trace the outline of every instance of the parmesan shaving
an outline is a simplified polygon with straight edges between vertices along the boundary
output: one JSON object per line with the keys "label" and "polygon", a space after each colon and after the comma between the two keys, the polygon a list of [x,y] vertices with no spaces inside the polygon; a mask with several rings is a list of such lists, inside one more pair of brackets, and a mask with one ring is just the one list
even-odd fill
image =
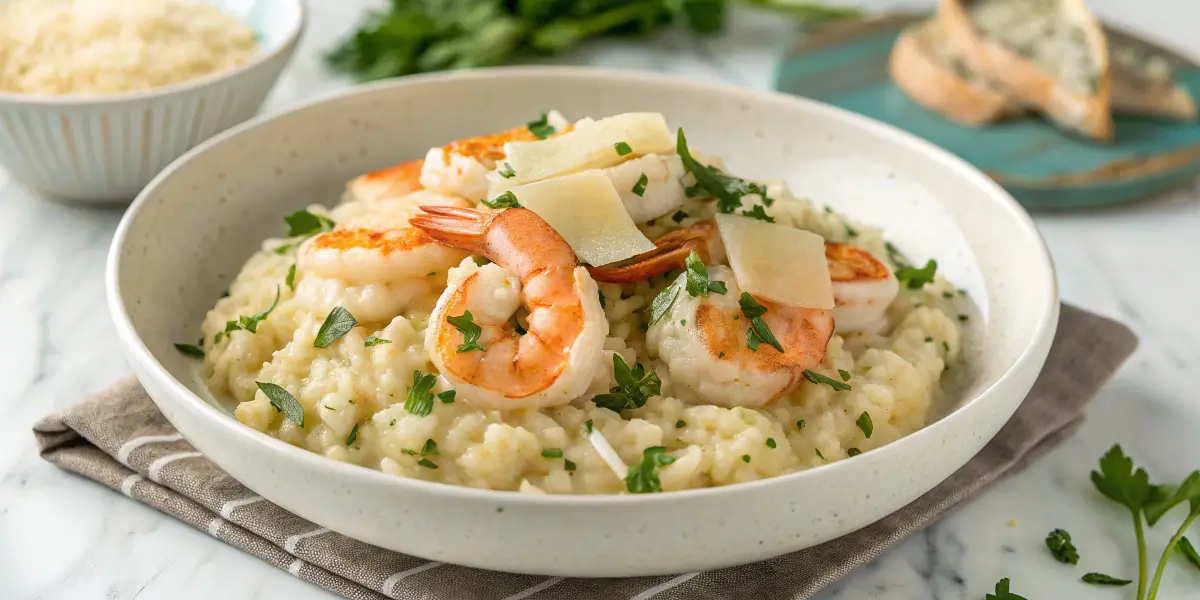
{"label": "parmesan shaving", "polygon": [[624,479],[628,473],[628,468],[623,462],[615,450],[599,430],[599,427],[593,427],[592,432],[588,435],[588,439],[601,457],[614,473],[620,481]]}
{"label": "parmesan shaving", "polygon": [[824,239],[814,233],[786,226],[735,215],[717,214],[716,220],[732,268],[740,288],[750,294],[787,305],[807,308],[832,309],[834,304],[831,280],[825,255]]}
{"label": "parmesan shaving", "polygon": [[[650,154],[674,154],[675,141],[668,128],[664,116],[658,113],[627,113],[595,121],[585,119],[578,122],[572,131],[557,137],[535,142],[507,142],[504,147],[507,162],[516,175],[508,179],[492,180],[500,188],[520,185],[587,170],[611,167],[627,160]],[[618,153],[616,146],[623,142],[633,151],[623,155]]]}

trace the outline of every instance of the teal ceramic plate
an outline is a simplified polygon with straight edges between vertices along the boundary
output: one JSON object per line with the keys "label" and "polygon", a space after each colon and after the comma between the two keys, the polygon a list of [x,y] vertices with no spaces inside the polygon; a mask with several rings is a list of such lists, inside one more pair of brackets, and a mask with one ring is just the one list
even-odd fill
{"label": "teal ceramic plate", "polygon": [[[928,16],[907,14],[831,26],[805,37],[782,59],[776,77],[776,89],[823,101],[890,123],[948,149],[992,176],[1028,208],[1072,208],[1114,203],[1140,198],[1174,187],[1189,184],[1200,171],[1200,124],[1119,116],[1115,120],[1115,139],[1109,144],[1095,143],[1064,133],[1033,115],[979,128],[955,124],[913,102],[889,79],[888,57],[895,40],[904,26]],[[1111,41],[1147,49],[1164,56],[1172,65],[1180,82],[1200,98],[1200,65],[1166,49],[1106,26]]]}

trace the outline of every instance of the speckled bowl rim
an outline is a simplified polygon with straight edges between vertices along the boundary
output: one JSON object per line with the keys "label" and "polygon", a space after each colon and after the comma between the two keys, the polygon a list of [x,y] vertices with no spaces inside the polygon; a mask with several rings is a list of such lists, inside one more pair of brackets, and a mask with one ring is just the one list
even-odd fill
{"label": "speckled bowl rim", "polygon": [[307,0],[274,0],[281,2],[289,2],[296,10],[296,18],[289,26],[286,36],[266,52],[258,53],[249,60],[233,68],[164,86],[147,90],[97,95],[70,95],[26,94],[0,91],[0,105],[75,107],[101,107],[141,101],[151,101],[175,94],[196,90],[256,69],[279,55],[293,52],[307,27],[308,11]]}
{"label": "speckled bowl rim", "polygon": [[[586,67],[546,67],[536,66],[480,69],[422,75],[356,86],[294,105],[285,112],[263,115],[228,130],[195,147],[158,174],[136,198],[118,225],[111,245],[106,272],[106,295],[118,337],[143,375],[152,377],[168,392],[195,405],[183,409],[201,412],[212,424],[238,436],[248,437],[264,452],[283,454],[284,459],[304,462],[318,469],[327,469],[349,479],[400,487],[416,493],[464,499],[498,500],[536,506],[575,504],[586,506],[668,504],[685,498],[748,493],[794,479],[817,477],[845,467],[848,461],[872,461],[902,444],[915,444],[945,428],[970,426],[968,413],[976,410],[1011,379],[1031,369],[1040,370],[1044,363],[1035,350],[1056,331],[1060,306],[1055,271],[1049,252],[1029,215],[1010,194],[976,168],[936,146],[902,130],[867,117],[817,101],[779,93],[636,71]],[[857,456],[797,472],[743,483],[654,494],[538,495],[510,491],[488,490],[395,476],[360,466],[332,460],[247,427],[191,391],[161,364],[138,335],[122,297],[120,283],[121,257],[132,224],[163,182],[193,158],[225,140],[281,116],[319,104],[334,103],[344,97],[368,93],[380,89],[448,79],[487,79],[526,75],[585,75],[599,79],[619,79],[651,86],[660,85],[690,88],[700,94],[709,91],[734,94],[751,104],[769,99],[803,105],[814,114],[835,117],[878,135],[906,144],[930,158],[956,169],[1003,207],[1027,238],[1020,242],[1036,244],[1042,261],[1024,266],[1035,271],[1045,295],[1038,311],[1035,331],[1015,361],[990,385],[934,423],[886,445]]]}

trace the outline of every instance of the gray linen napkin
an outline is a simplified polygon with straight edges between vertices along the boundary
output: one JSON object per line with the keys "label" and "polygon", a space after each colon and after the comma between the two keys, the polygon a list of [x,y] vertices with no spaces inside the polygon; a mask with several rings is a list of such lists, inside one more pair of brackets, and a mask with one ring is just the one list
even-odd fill
{"label": "gray linen napkin", "polygon": [[906,507],[868,527],[819,546],[755,564],[679,576],[614,579],[570,579],[507,574],[433,562],[388,551],[337,534],[291,514],[257,496],[196,452],[166,421],[134,378],[128,378],[36,424],[34,431],[43,457],[60,467],[99,482],[185,522],[297,576],[350,599],[518,600],[687,599],[785,598],[803,600],[939,518],[1004,475],[1014,472],[1063,440],[1081,420],[1084,405],[1136,347],[1136,336],[1122,324],[1064,305],[1057,336],[1042,375],[1012,419],[986,448],[946,481]]}

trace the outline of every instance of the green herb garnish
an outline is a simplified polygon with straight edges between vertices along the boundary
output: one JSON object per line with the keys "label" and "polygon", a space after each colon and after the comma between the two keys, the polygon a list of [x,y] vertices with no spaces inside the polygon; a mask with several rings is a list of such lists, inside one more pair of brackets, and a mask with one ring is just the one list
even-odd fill
{"label": "green herb garnish", "polygon": [[304,427],[304,409],[297,399],[284,388],[276,384],[256,381],[256,385],[267,397],[276,410],[283,413],[286,418],[300,427]]}
{"label": "green herb garnish", "polygon": [[613,353],[614,375],[617,385],[611,388],[610,393],[598,395],[593,398],[593,402],[597,405],[618,412],[627,409],[635,409],[644,406],[649,398],[661,393],[661,382],[655,371],[649,371],[639,362],[631,369],[619,354]]}
{"label": "green herb garnish", "polygon": [[1009,578],[1003,578],[995,586],[994,594],[985,594],[985,600],[1027,600],[1022,596],[1010,592],[1010,582]]}
{"label": "green herb garnish", "polygon": [[662,487],[656,469],[660,467],[669,465],[676,461],[675,457],[666,454],[667,448],[660,446],[655,446],[644,449],[642,460],[637,464],[630,467],[624,480],[628,492],[633,493],[643,493],[662,492]]}
{"label": "green herb garnish", "polygon": [[258,324],[267,318],[277,305],[280,295],[280,290],[277,285],[275,297],[271,305],[267,309],[260,313],[249,316],[239,316],[236,321],[227,321],[224,330],[216,335],[214,340],[214,344],[218,342],[222,336],[222,333],[226,335],[234,331],[243,330],[256,334]]}
{"label": "green herb garnish", "polygon": [[814,450],[817,456],[823,460],[824,460],[824,456],[818,448],[814,448]]}
{"label": "green herb garnish", "polygon": [[590,436],[593,432],[594,426],[592,418],[584,422],[584,427],[586,434]]}
{"label": "green herb garnish", "polygon": [[1123,586],[1131,584],[1132,580],[1126,580],[1113,577],[1109,575],[1098,573],[1087,573],[1081,577],[1081,581],[1094,585],[1113,586]]}
{"label": "green herb garnish", "polygon": [[425,458],[422,458],[416,463],[420,466],[431,469],[437,469],[439,468],[437,464]]}
{"label": "green herb garnish", "polygon": [[446,390],[435,395],[444,404],[449,404],[455,402],[456,390]]}
{"label": "green herb garnish", "polygon": [[618,156],[625,156],[631,154],[633,151],[629,144],[624,141],[619,141],[613,146]]}
{"label": "green herb garnish", "polygon": [[855,422],[858,427],[864,434],[867,439],[869,439],[873,432],[873,423],[869,413],[870,412],[864,411]]}
{"label": "green herb garnish", "polygon": [[556,133],[556,128],[548,123],[548,113],[542,112],[538,120],[528,123],[527,125],[529,132],[539,139],[544,140]]}
{"label": "green herb garnish", "polygon": [[564,459],[564,470],[570,472],[576,471],[577,467],[576,463],[568,459]]}
{"label": "green herb garnish", "polygon": [[851,378],[850,374],[847,370],[838,369],[838,373],[843,382],[848,382]]}
{"label": "green herb garnish", "polygon": [[742,211],[741,215],[748,217],[764,221],[770,223],[775,223],[775,218],[766,213],[763,205],[755,204],[751,210]]}
{"label": "green herb garnish", "polygon": [[392,341],[372,335],[367,337],[364,341],[364,347],[372,347],[378,345],[386,344],[390,344]]}
{"label": "green herb garnish", "polygon": [[432,374],[424,374],[419,370],[414,370],[413,377],[413,384],[408,390],[407,398],[404,404],[405,411],[418,416],[427,416],[432,412],[433,400],[432,388],[436,382],[436,376]]}
{"label": "green herb garnish", "polygon": [[937,265],[935,260],[929,259],[925,266],[919,269],[911,266],[903,266],[896,270],[896,276],[900,283],[905,285],[909,289],[920,289],[935,280]]}
{"label": "green herb garnish", "polygon": [[777,448],[777,445],[776,441],[772,438],[767,438],[766,443],[766,444],[769,448],[773,449]]}
{"label": "green herb garnish", "polygon": [[1119,445],[1115,445],[1100,459],[1100,470],[1091,472],[1091,479],[1095,487],[1102,495],[1123,505],[1129,510],[1134,521],[1137,547],[1139,578],[1138,592],[1135,598],[1140,599],[1144,597],[1146,573],[1146,557],[1143,524],[1143,516],[1146,504],[1155,498],[1157,489],[1149,483],[1149,477],[1145,470],[1140,468],[1135,470],[1132,459],[1126,456]]}
{"label": "green herb garnish", "polygon": [[419,455],[424,456],[439,455],[440,453],[439,449],[436,443],[433,439],[427,439],[423,445]]}
{"label": "green herb garnish", "polygon": [[631,190],[633,194],[643,197],[649,181],[648,176],[643,172]]}
{"label": "green herb garnish", "polygon": [[676,422],[675,426],[677,429],[686,427],[687,425],[686,421],[680,419]]}
{"label": "green herb garnish", "polygon": [[1185,558],[1191,564],[1198,569],[1200,569],[1200,553],[1185,536],[1180,538],[1177,544],[1177,549]]}
{"label": "green herb garnish", "polygon": [[647,312],[647,325],[653,325],[659,321],[670,310],[677,298],[680,292],[679,286],[674,283],[661,291],[652,301]]}
{"label": "green herb garnish", "polygon": [[814,371],[807,369],[803,371],[804,378],[815,384],[824,384],[828,385],[836,391],[850,391],[852,388],[849,384],[836,380]]}
{"label": "green herb garnish", "polygon": [[1053,529],[1045,539],[1045,543],[1054,558],[1060,562],[1074,565],[1078,563],[1079,555],[1076,548],[1072,543],[1069,533],[1061,529]]}
{"label": "green herb garnish", "polygon": [[482,352],[486,350],[478,341],[483,329],[474,322],[471,312],[467,310],[462,315],[446,317],[446,321],[464,335],[464,342],[458,345],[457,352],[460,353],[477,350]]}
{"label": "green herb garnish", "polygon": [[750,326],[747,331],[747,347],[756,352],[760,345],[764,343],[773,347],[778,351],[782,353],[784,349],[762,317],[768,310],[757,302],[749,293],[743,292],[739,300],[741,311],[750,321]]}
{"label": "green herb garnish", "polygon": [[743,462],[747,463],[751,463],[751,458],[748,454],[744,454],[741,458]]}
{"label": "green herb garnish", "polygon": [[509,179],[515,177],[515,172],[512,167],[508,162],[503,162],[503,168],[497,172],[502,178]]}
{"label": "green herb garnish", "polygon": [[486,206],[493,209],[516,208],[522,208],[515,194],[510,189],[490,200],[485,198],[481,202]]}
{"label": "green herb garnish", "polygon": [[727,288],[724,281],[709,281],[707,269],[696,252],[692,250],[685,260],[685,287],[690,296],[707,296],[709,292],[721,294],[727,293]]}
{"label": "green herb garnish", "polygon": [[345,445],[349,446],[355,442],[358,436],[359,425],[355,424],[347,438]]}
{"label": "green herb garnish", "polygon": [[305,237],[331,230],[335,227],[336,223],[330,219],[326,217],[312,213],[306,210],[301,210],[283,217],[289,228],[288,237]]}
{"label": "green herb garnish", "polygon": [[563,457],[563,453],[562,449],[558,448],[547,448],[542,450],[541,457],[555,459]]}
{"label": "green herb garnish", "polygon": [[850,447],[852,448],[848,448],[846,452],[848,457],[852,457],[857,456],[861,454],[861,450],[855,447]]}
{"label": "green herb garnish", "polygon": [[418,454],[419,453],[415,450],[407,448],[402,448],[401,451],[404,454],[412,456],[417,456]]}
{"label": "green herb garnish", "polygon": [[671,217],[674,222],[679,223],[690,215],[681,210],[677,210]]}
{"label": "green herb garnish", "polygon": [[742,205],[741,197],[756,193],[766,200],[767,196],[765,187],[761,185],[723,174],[719,169],[701,164],[690,154],[684,132],[681,127],[677,134],[677,151],[687,172],[691,173],[696,179],[696,187],[702,189],[717,199],[717,210],[721,213],[732,213]]}
{"label": "green herb garnish", "polygon": [[802,430],[805,428],[806,424],[805,420],[797,420],[796,425],[798,430]]}
{"label": "green herb garnish", "polygon": [[204,350],[197,345],[179,343],[175,343],[174,346],[179,352],[187,356],[199,358],[203,358],[205,354]]}
{"label": "green herb garnish", "polygon": [[289,268],[285,278],[285,283],[289,288],[290,290],[294,291],[295,287],[294,286],[296,270],[296,264],[294,263],[289,266]]}
{"label": "green herb garnish", "polygon": [[353,329],[358,323],[348,310],[337,305],[331,311],[319,329],[312,347],[323,348],[327,347]]}

